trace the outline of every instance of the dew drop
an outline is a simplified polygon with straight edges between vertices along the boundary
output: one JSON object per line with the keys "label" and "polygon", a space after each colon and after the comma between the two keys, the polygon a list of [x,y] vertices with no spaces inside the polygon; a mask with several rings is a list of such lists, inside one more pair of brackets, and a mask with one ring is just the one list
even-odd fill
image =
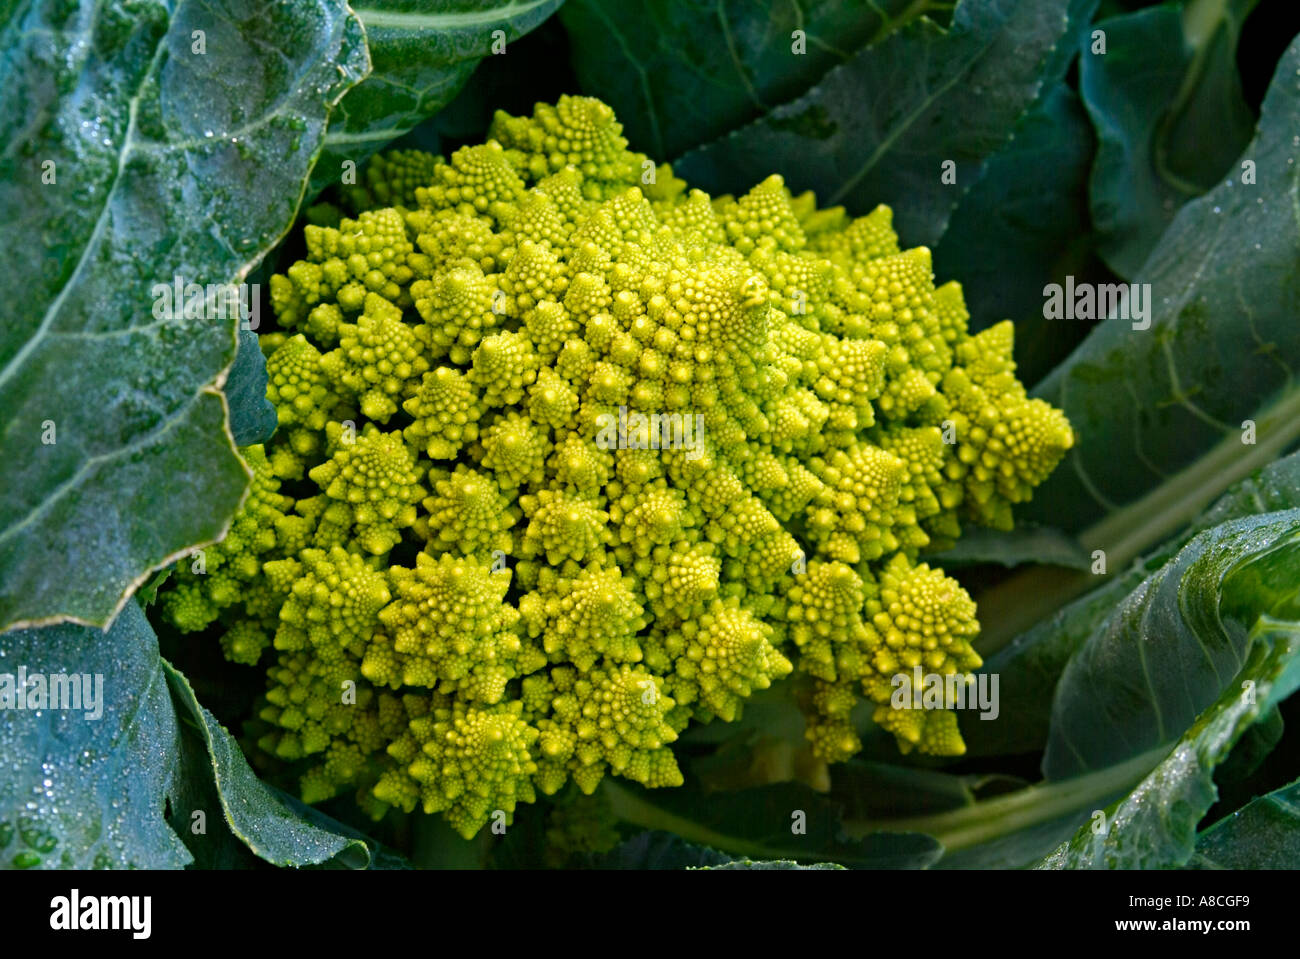
{"label": "dew drop", "polygon": [[47,830],[39,829],[21,830],[21,837],[27,845],[38,852],[47,854],[53,851],[58,844],[57,838]]}

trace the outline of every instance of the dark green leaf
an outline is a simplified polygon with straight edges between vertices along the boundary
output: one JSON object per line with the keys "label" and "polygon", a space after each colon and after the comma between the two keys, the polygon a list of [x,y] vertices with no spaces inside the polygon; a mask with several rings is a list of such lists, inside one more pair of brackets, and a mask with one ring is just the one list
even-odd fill
{"label": "dark green leaf", "polygon": [[1198,532],[1242,516],[1284,510],[1300,506],[1300,451],[1281,458],[1236,483],[1191,524],[1190,532]]}
{"label": "dark green leaf", "polygon": [[[369,0],[353,8],[363,23],[373,69],[367,78],[350,92],[332,114],[322,156],[313,173],[312,194],[331,182],[337,184],[348,160],[359,166],[363,160],[450,103],[483,57],[491,55],[509,56],[509,45],[550,16],[563,0]],[[493,54],[496,41],[506,44],[500,53]]]}
{"label": "dark green leaf", "polygon": [[1300,779],[1289,785],[1262,796],[1200,834],[1196,839],[1195,853],[1187,866],[1198,869],[1295,869],[1300,861]]}
{"label": "dark green leaf", "polygon": [[1095,146],[1092,130],[1077,95],[1063,83],[1056,83],[1017,124],[1012,141],[988,161],[984,175],[959,203],[934,254],[936,277],[960,280],[974,331],[1010,318],[1015,322],[1019,376],[1026,382],[1033,383],[1067,355],[1088,331],[1083,325],[1067,326],[1043,319],[1044,286],[1072,274],[1079,278],[1088,272],[1092,246],[1085,188]]}
{"label": "dark green leaf", "polygon": [[[1130,594],[1070,660],[1057,687],[1043,769],[1048,780],[1061,780],[1120,763],[1144,752],[1174,743],[1231,684],[1245,662],[1255,619],[1289,602],[1300,583],[1300,546],[1292,541],[1300,527],[1300,509],[1235,520],[1197,535],[1177,556]],[[1241,694],[1239,682],[1230,691]]]}
{"label": "dark green leaf", "polygon": [[1067,662],[1147,576],[1156,572],[1196,533],[1244,516],[1300,507],[1300,454],[1291,454],[1236,484],[1190,525],[1189,529],[1098,587],[1052,614],[989,657],[980,671],[999,675],[1001,715],[997,721],[982,721],[968,713],[960,716],[963,737],[972,756],[1008,754],[1040,749],[1046,742],[1054,691]]}
{"label": "dark green leaf", "polygon": [[925,556],[926,561],[946,569],[985,563],[994,563],[1009,567],[1030,563],[1059,566],[1077,569],[1088,569],[1092,559],[1072,537],[1058,529],[1034,524],[1023,524],[1010,532],[981,527],[966,529],[954,547],[947,550]]}
{"label": "dark green leaf", "polygon": [[1092,30],[1092,22],[1100,4],[1100,0],[1070,0],[1067,12],[1069,22],[1066,33],[1049,54],[1043,72],[1045,88],[1044,93],[1052,89],[1053,84],[1065,78],[1070,66],[1078,55],[1081,42]]}
{"label": "dark green leaf", "polygon": [[[1038,490],[1029,511],[1036,516],[1065,518],[1073,529],[1104,518],[1083,540],[1106,548],[1115,562],[1117,541],[1148,546],[1172,532],[1238,478],[1271,461],[1300,434],[1300,394],[1288,360],[1300,353],[1300,327],[1293,321],[1300,310],[1300,229],[1294,206],[1300,186],[1295,130],[1300,129],[1300,42],[1293,43],[1280,63],[1262,112],[1259,135],[1242,157],[1256,164],[1258,183],[1225,182],[1208,195],[1185,205],[1138,277],[1152,286],[1151,329],[1137,330],[1122,316],[1106,320],[1036,392],[1064,408],[1081,440],[1058,471]],[[1256,422],[1255,444],[1243,444],[1242,422],[1248,418]],[[1120,550],[1129,557],[1141,551],[1128,544]]]}
{"label": "dark green leaf", "polygon": [[[87,627],[64,625],[0,634],[0,700],[7,718],[0,726],[0,846],[0,866],[41,866],[53,868],[181,868],[193,862],[209,867],[247,867],[249,851],[276,865],[302,865],[333,861],[364,866],[369,858],[367,844],[348,832],[310,824],[289,810],[251,771],[231,738],[195,700],[186,680],[159,657],[156,638],[137,602],[129,601],[107,634]],[[41,675],[50,691],[53,677],[90,677],[89,699],[83,681],[73,702],[81,708],[18,709],[13,697],[20,670],[29,678]],[[23,704],[33,705],[34,686]]]}
{"label": "dark green leaf", "polygon": [[217,384],[236,356],[235,321],[212,318],[154,319],[155,285],[239,283],[292,222],[331,106],[366,70],[364,40],[359,21],[337,0],[281,4],[166,5],[156,0],[78,4],[21,0],[7,19],[0,83],[10,93],[0,103],[0,127],[8,147],[0,161],[0,238],[12,261],[0,277],[0,300],[13,306],[0,326],[0,406],[5,412],[0,462],[0,627],[65,619],[105,625],[149,572],[188,547],[217,539],[249,481],[230,441]]}
{"label": "dark green leaf", "polygon": [[1042,324],[1042,287],[1069,273],[1083,273],[1091,247],[1085,185],[1096,142],[1079,98],[1063,81],[1099,0],[1070,0],[1067,31],[1048,56],[1037,101],[1017,122],[1011,140],[986,163],[983,177],[962,197],[934,254],[936,276],[960,280],[975,331],[1009,318],[1016,322],[1016,349],[1021,379],[1033,383],[1067,354],[1075,343],[1061,337],[1061,327]]}
{"label": "dark green leaf", "polygon": [[[559,13],[571,39],[573,65],[584,89],[613,106],[634,148],[666,160],[740,126],[804,92],[830,68],[846,61],[851,54],[937,5],[913,0],[881,0],[877,3],[846,4],[832,0],[794,0],[790,3],[762,4],[739,0],[649,0],[633,3],[609,3],[598,0],[569,0]],[[803,52],[799,54],[795,30],[803,30]]]}
{"label": "dark green leaf", "polygon": [[1159,147],[1156,158],[1168,180],[1181,181],[1203,192],[1215,186],[1251,138],[1256,119],[1246,101],[1237,64],[1243,24],[1261,0],[1199,0],[1185,4],[1184,37],[1195,53],[1188,77],[1157,132]]}
{"label": "dark green leaf", "polygon": [[200,733],[208,755],[222,814],[229,829],[258,857],[275,865],[296,866],[326,862],[337,857],[340,864],[363,869],[369,864],[370,856],[366,844],[354,837],[340,835],[307,823],[302,816],[289,809],[277,794],[259,780],[250,768],[234,739],[197,700],[188,680],[166,661],[162,661],[166,677],[178,702],[184,709],[183,719]]}
{"label": "dark green leaf", "polygon": [[1236,520],[1199,534],[1167,567],[1137,590],[1069,664],[1058,689],[1044,769],[1049,778],[1063,778],[1157,754],[1165,756],[1129,795],[1105,811],[1105,829],[1084,826],[1043,863],[1052,868],[1091,866],[1151,868],[1183,865],[1192,855],[1196,825],[1217,798],[1214,774],[1252,723],[1270,721],[1275,705],[1300,686],[1300,510]]}
{"label": "dark green leaf", "polygon": [[1279,710],[1275,708],[1264,714],[1246,730],[1234,746],[1228,758],[1217,767],[1214,781],[1220,787],[1239,784],[1256,772],[1277,746],[1285,732],[1285,724]]}
{"label": "dark green leaf", "polygon": [[251,330],[240,330],[237,356],[224,385],[229,412],[230,423],[235,445],[240,447],[268,441],[277,426],[277,415],[274,407],[266,398],[267,373],[264,355],[258,343],[257,334]]}
{"label": "dark green leaf", "polygon": [[1093,54],[1087,38],[1081,52],[1080,90],[1100,140],[1091,180],[1090,201],[1100,254],[1121,277],[1134,278],[1182,204],[1212,187],[1225,175],[1250,139],[1255,119],[1244,99],[1236,66],[1237,40],[1243,21],[1259,0],[1202,0],[1181,6],[1169,4],[1102,21],[1098,26],[1105,34],[1105,54]]}
{"label": "dark green leaf", "polygon": [[207,870],[271,870],[272,866],[255,856],[231,831],[220,816],[221,802],[211,770],[210,758],[199,730],[192,724],[180,720],[179,725],[179,746],[172,761],[174,765],[173,786],[167,797],[167,822],[186,846],[192,859],[187,868]]}
{"label": "dark green leaf", "polygon": [[[717,141],[686,154],[675,167],[690,183],[714,193],[745,191],[774,171],[783,174],[792,191],[815,190],[823,204],[844,204],[854,213],[864,213],[880,202],[894,205],[895,226],[905,244],[934,244],[942,236],[953,206],[980,176],[986,159],[1005,144],[1020,116],[1038,96],[1045,57],[1067,30],[1067,0],[966,0],[956,8],[951,29],[945,32],[923,17],[833,69],[810,92]],[[943,162],[955,162],[956,184],[942,183]]]}
{"label": "dark green leaf", "polygon": [[[1095,831],[1087,824],[1043,862],[1043,868],[1167,868],[1185,865],[1195,853],[1196,825],[1212,805],[1217,794],[1213,779],[1215,767],[1226,759],[1242,732],[1300,685],[1300,637],[1293,597],[1285,620],[1265,616],[1256,624],[1245,663],[1238,674],[1157,766],[1123,800],[1105,810],[1106,829]],[[1294,576],[1294,537],[1287,552],[1291,553],[1290,574]],[[1254,683],[1247,691],[1236,683]]]}
{"label": "dark green leaf", "polygon": [[6,702],[0,737],[0,867],[39,865],[46,868],[180,868],[192,860],[184,844],[163,818],[165,801],[179,794],[180,734],[153,633],[137,603],[129,602],[106,635],[85,626],[60,626],[0,634],[0,702],[4,702],[6,679],[16,685],[20,669],[27,676],[90,678],[90,699],[78,699],[82,709],[15,710],[16,702]]}
{"label": "dark green leaf", "polygon": [[[301,819],[330,833],[349,838],[365,846],[369,856],[369,870],[413,870],[413,864],[401,854],[383,845],[370,836],[345,823],[325,814],[315,807],[307,805],[295,796],[277,788],[268,786],[268,790],[272,793],[293,813]],[[322,863],[320,868],[346,869],[355,867],[360,858],[360,850],[354,845],[344,854]]]}

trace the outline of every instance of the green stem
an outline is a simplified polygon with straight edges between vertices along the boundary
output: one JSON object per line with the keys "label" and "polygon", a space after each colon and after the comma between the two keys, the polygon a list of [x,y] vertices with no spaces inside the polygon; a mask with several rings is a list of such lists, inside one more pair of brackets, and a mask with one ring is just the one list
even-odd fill
{"label": "green stem", "polygon": [[1169,753],[1169,747],[1164,745],[1118,765],[1064,781],[1037,784],[1015,792],[942,813],[906,818],[879,820],[847,820],[843,831],[852,838],[859,838],[873,832],[921,832],[937,838],[948,852],[969,848],[1029,827],[1045,823],[1081,809],[1096,808],[1105,800],[1134,786]]}
{"label": "green stem", "polygon": [[[940,841],[947,852],[969,848],[1089,807],[1098,808],[1102,802],[1135,786],[1169,751],[1168,746],[1157,748],[1118,765],[1060,782],[1043,783],[947,812],[915,817],[874,820],[846,820],[842,827],[848,838],[859,839],[876,832],[924,833]],[[834,860],[834,856],[772,846],[721,833],[685,817],[664,810],[606,779],[601,787],[615,815],[624,822],[643,828],[670,832],[688,841],[754,859]]]}

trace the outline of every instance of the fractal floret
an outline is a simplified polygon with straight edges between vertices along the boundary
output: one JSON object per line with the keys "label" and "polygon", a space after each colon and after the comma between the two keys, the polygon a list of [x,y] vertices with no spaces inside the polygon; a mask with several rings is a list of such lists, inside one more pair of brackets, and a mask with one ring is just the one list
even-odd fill
{"label": "fractal floret", "polygon": [[1010,322],[971,334],[959,284],[935,286],[928,249],[900,249],[888,206],[854,218],[770,177],[742,196],[708,197],[628,147],[611,109],[593,98],[567,97],[524,118],[497,114],[486,142],[441,158],[406,150],[378,156],[340,196],[349,216],[305,227],[305,256],[270,284],[280,331],[262,337],[279,428],[268,444],[244,449],[254,485],[228,537],[179,578],[163,607],[177,628],[197,631],[219,622],[228,659],[268,665],[259,747],[299,767],[305,800],[355,792],[365,809],[441,812],[465,837],[571,782],[588,795],[609,775],[660,788],[683,783],[672,745],[693,722],[735,722],[750,697],[784,680],[798,689],[812,751],[828,763],[856,753],[865,721],[891,732],[903,750],[950,756],[964,751],[954,711],[893,706],[896,679],[916,670],[962,678],[978,667],[976,604],[925,556],[952,545],[966,523],[1010,529],[1013,505],[1026,501],[1074,442],[1064,414],[1027,394],[1015,377]]}

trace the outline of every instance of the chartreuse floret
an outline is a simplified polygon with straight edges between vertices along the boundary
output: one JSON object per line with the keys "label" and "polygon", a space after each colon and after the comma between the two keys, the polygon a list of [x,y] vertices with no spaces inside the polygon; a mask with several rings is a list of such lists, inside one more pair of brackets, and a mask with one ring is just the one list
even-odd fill
{"label": "chartreuse floret", "polygon": [[366,678],[378,685],[431,687],[490,705],[502,701],[508,681],[545,664],[537,649],[525,648],[514,628],[520,617],[518,610],[502,601],[511,581],[509,571],[493,571],[492,565],[443,553],[437,561],[420,552],[415,570],[394,566],[388,572],[396,599],[378,613],[385,632],[373,636],[361,668]]}
{"label": "chartreuse floret", "polygon": [[498,553],[503,556],[511,552],[514,538],[510,530],[517,522],[519,513],[490,474],[481,473],[459,464],[452,473],[433,481],[433,493],[422,502],[426,514],[416,523],[416,530],[427,540],[427,548],[434,553],[449,552],[465,555],[491,556]]}
{"label": "chartreuse floret", "polygon": [[490,141],[483,145],[463,147],[452,155],[450,164],[435,165],[433,181],[429,186],[415,189],[415,198],[420,207],[430,210],[452,210],[467,216],[489,216],[495,221],[512,218],[514,206],[524,195],[524,184],[513,169],[509,158],[498,142]]}
{"label": "chartreuse floret", "polygon": [[404,306],[408,300],[407,291],[419,263],[400,212],[394,208],[362,212],[355,220],[344,218],[338,228],[307,226],[304,233],[308,256],[281,274],[272,275],[270,288],[272,303],[282,325],[291,328],[307,325],[306,331],[319,339],[321,345],[332,345],[338,335],[336,326],[341,314],[360,311],[369,292]]}
{"label": "chartreuse floret", "polygon": [[1072,430],[1063,413],[1041,400],[1027,398],[1023,385],[1015,378],[1012,357],[1012,324],[1007,320],[959,343],[955,352],[964,365],[954,367],[945,376],[944,387],[950,399],[957,438],[956,455],[945,466],[946,477],[962,484],[964,513],[975,522],[1001,529],[1012,529],[1011,505],[1028,500],[1034,487],[1044,481],[1071,443]]}
{"label": "chartreuse floret", "polygon": [[675,630],[655,639],[655,659],[672,660],[674,664],[667,687],[682,705],[693,705],[698,716],[717,716],[729,722],[738,718],[744,702],[754,690],[768,688],[773,680],[782,678],[792,672],[792,665],[771,643],[773,628],[733,600],[714,600],[698,618],[684,622]]}
{"label": "chartreuse floret", "polygon": [[265,704],[258,717],[276,728],[258,740],[262,749],[283,760],[294,761],[323,752],[333,743],[347,736],[354,723],[361,721],[375,693],[360,683],[361,676],[354,662],[343,659],[325,660],[306,652],[282,652],[273,667],[268,670],[268,687]]}
{"label": "chartreuse floret", "polygon": [[885,205],[855,219],[769,177],[742,195],[711,198],[629,148],[612,110],[592,98],[564,97],[524,118],[497,113],[487,142],[442,158],[407,150],[375,157],[343,198],[356,217],[305,228],[306,257],[271,280],[281,330],[267,337],[269,390],[281,427],[269,446],[246,449],[254,486],[227,539],[179,577],[162,602],[167,619],[189,631],[220,621],[222,650],[235,662],[254,663],[273,645],[260,745],[299,768],[301,795],[313,802],[353,789],[363,809],[441,812],[464,834],[509,820],[517,804],[574,784],[589,793],[608,775],[660,788],[683,781],[671,745],[691,722],[737,720],[750,697],[791,674],[813,753],[830,763],[857,753],[868,719],[895,734],[902,749],[951,756],[964,750],[949,704],[895,698],[899,677],[920,673],[963,681],[977,666],[975,604],[956,582],[924,561],[972,522],[1003,528],[1074,442],[1068,421],[1015,380],[1010,323],[973,335],[958,283],[935,286],[929,250],[901,248]]}
{"label": "chartreuse floret", "polygon": [[[290,651],[313,649],[323,661],[338,660],[362,650],[377,621],[377,614],[391,599],[385,575],[373,561],[335,545],[330,550],[306,549],[300,553],[301,560],[283,560],[276,563],[290,564],[294,578],[279,614],[280,623],[274,639],[276,649]],[[268,574],[275,578],[279,570],[270,570]]]}
{"label": "chartreuse floret", "polygon": [[665,719],[676,703],[661,691],[662,682],[647,671],[624,663],[582,671],[566,668],[553,670],[545,694],[549,699],[550,718],[539,720],[539,788],[551,794],[570,777],[589,795],[608,771],[651,787],[681,785],[683,778],[668,744],[677,739],[677,732]]}
{"label": "chartreuse floret", "polygon": [[335,505],[337,520],[353,529],[356,544],[369,553],[383,554],[401,541],[400,529],[414,525],[417,516],[415,506],[426,493],[419,483],[425,468],[417,464],[415,454],[398,432],[381,432],[372,424],[367,424],[361,435],[350,437],[339,430],[330,432],[334,453],[325,462],[309,471],[309,477]]}
{"label": "chartreuse floret", "polygon": [[338,326],[339,346],[321,358],[321,368],[334,384],[337,393],[354,398],[363,416],[380,423],[386,423],[413,389],[413,385],[429,367],[413,329],[402,321],[400,310],[378,295],[368,294],[365,300],[364,311],[355,324],[343,323]]}
{"label": "chartreuse floret", "polygon": [[414,327],[415,335],[425,348],[426,354],[434,359],[449,358],[452,363],[462,366],[467,364],[472,351],[483,336],[491,332],[498,324],[498,315],[495,308],[504,304],[504,299],[498,300],[480,265],[466,260],[455,260],[449,265],[439,269],[427,280],[419,280],[412,284],[411,293],[417,313],[424,322]]}
{"label": "chartreuse floret", "polygon": [[453,367],[441,366],[425,374],[415,394],[403,402],[402,409],[412,417],[412,423],[402,431],[406,439],[422,448],[431,460],[453,460],[465,444],[478,438],[478,423],[485,411],[482,401],[468,377]]}
{"label": "chartreuse floret", "polygon": [[392,150],[372,158],[362,172],[361,182],[344,191],[353,208],[357,211],[388,207],[414,208],[416,204],[416,190],[436,181],[435,167],[445,161],[440,158],[419,150]]}
{"label": "chartreuse floret", "polygon": [[533,118],[512,117],[498,110],[488,135],[522,154],[524,167],[530,180],[537,180],[570,167],[582,175],[583,192],[589,199],[604,199],[611,193],[639,181],[645,156],[627,152],[627,142],[611,108],[596,99],[580,97],[563,97],[557,105],[538,104]]}
{"label": "chartreuse floret", "polygon": [[587,670],[602,656],[615,661],[638,662],[643,656],[636,637],[645,625],[644,611],[634,592],[634,582],[616,567],[602,568],[594,563],[581,567],[569,562],[557,572],[550,568],[542,568],[536,589],[521,599],[520,609],[530,635],[539,637],[544,650],[553,661],[567,661]]}
{"label": "chartreuse floret", "polygon": [[531,777],[538,771],[531,754],[540,733],[520,718],[523,703],[518,700],[483,708],[443,695],[434,695],[429,714],[411,721],[406,733],[388,747],[388,755],[397,763],[374,786],[374,796],[381,801],[409,811],[419,805],[425,813],[443,812],[453,828],[469,839],[498,812],[504,825],[511,824],[516,803],[536,800]]}
{"label": "chartreuse floret", "polygon": [[939,709],[912,708],[910,703],[900,708],[893,702],[894,678],[921,667],[924,675],[965,676],[983,663],[970,644],[978,632],[974,602],[954,580],[923,563],[914,566],[905,556],[898,555],[879,574],[877,594],[867,601],[866,612],[874,634],[869,642],[873,675],[862,678],[862,688],[877,705],[873,719],[896,736],[904,753],[915,746],[921,751],[945,756],[965,752],[957,728],[955,712]]}

